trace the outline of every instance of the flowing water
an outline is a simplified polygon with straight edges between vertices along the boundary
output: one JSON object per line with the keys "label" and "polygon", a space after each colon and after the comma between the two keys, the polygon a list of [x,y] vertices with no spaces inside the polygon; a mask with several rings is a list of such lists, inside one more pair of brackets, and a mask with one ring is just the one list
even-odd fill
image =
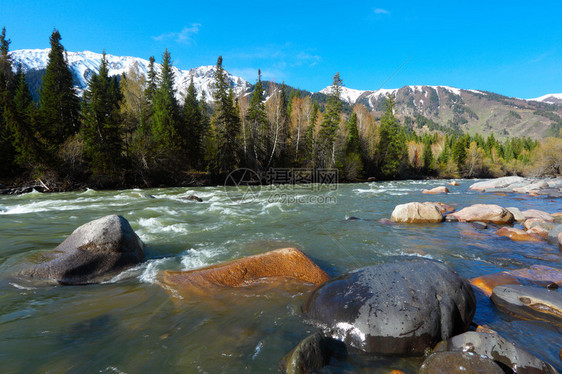
{"label": "flowing water", "polygon": [[[333,277],[359,267],[385,262],[390,255],[422,256],[446,262],[462,276],[470,277],[539,264],[562,268],[561,253],[549,243],[522,243],[499,237],[491,230],[479,231],[464,223],[447,223],[428,225],[388,225],[377,221],[389,217],[395,205],[412,201],[440,201],[458,208],[477,203],[495,203],[505,207],[534,208],[551,212],[562,211],[562,201],[521,195],[501,196],[470,191],[467,187],[475,181],[463,181],[447,195],[421,195],[421,189],[442,185],[444,181],[398,181],[339,185],[334,191],[318,187],[267,188],[239,204],[232,196],[241,197],[242,191],[225,187],[171,188],[144,190],[94,191],[48,194],[33,193],[17,196],[0,196],[0,373],[146,373],[150,372],[183,373],[276,373],[279,359],[316,328],[301,316],[301,308],[313,286],[288,283],[274,287],[228,291],[219,294],[178,299],[158,285],[159,273],[166,269],[192,269],[278,248],[291,246],[301,249]],[[86,286],[34,286],[18,279],[14,274],[37,259],[39,253],[51,250],[79,225],[108,214],[122,214],[145,243],[146,262],[103,284]],[[561,369],[559,350],[562,346],[562,330],[543,322],[518,320],[497,311],[488,299],[478,294],[475,322],[488,325],[509,339]],[[392,368],[415,374],[423,359],[374,358],[355,354],[346,361],[335,361],[325,372],[389,372]],[[180,199],[195,194],[205,201],[198,203]],[[353,215],[363,220],[345,220]]]}

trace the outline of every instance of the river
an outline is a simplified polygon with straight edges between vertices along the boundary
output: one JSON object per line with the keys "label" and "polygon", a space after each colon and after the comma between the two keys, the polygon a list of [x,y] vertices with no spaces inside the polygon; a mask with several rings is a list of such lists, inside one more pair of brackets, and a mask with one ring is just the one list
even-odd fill
{"label": "river", "polygon": [[[422,256],[443,261],[465,278],[538,264],[562,268],[562,255],[556,247],[546,242],[523,243],[496,236],[492,230],[477,230],[467,223],[388,225],[377,221],[388,217],[397,204],[413,201],[441,201],[458,209],[476,203],[491,203],[523,210],[533,208],[553,213],[562,211],[560,200],[514,194],[496,195],[468,190],[474,180],[464,180],[447,195],[422,195],[420,190],[446,184],[441,180],[358,183],[333,186],[267,187],[239,201],[244,192],[233,187],[167,188],[145,190],[87,191],[48,194],[32,193],[16,196],[0,196],[0,373],[146,373],[150,372],[183,373],[276,373],[279,360],[315,328],[301,316],[301,307],[313,287],[288,283],[275,288],[228,291],[206,297],[177,299],[158,285],[158,273],[167,269],[192,269],[274,249],[291,246],[301,249],[332,277],[356,268],[385,262],[391,255]],[[53,249],[79,225],[108,214],[122,214],[145,243],[146,262],[103,284],[86,286],[40,286],[28,284],[14,276],[18,269],[38,260],[40,253]],[[488,299],[477,293],[478,306],[474,320],[498,331],[501,335],[562,370],[559,351],[562,346],[562,330],[543,322],[518,320],[496,310]],[[351,372],[388,373],[392,368],[415,374],[423,359],[379,359],[356,354],[344,362],[334,362],[325,372]],[[180,199],[193,194],[203,199],[201,203]],[[353,216],[362,220],[345,220]]]}

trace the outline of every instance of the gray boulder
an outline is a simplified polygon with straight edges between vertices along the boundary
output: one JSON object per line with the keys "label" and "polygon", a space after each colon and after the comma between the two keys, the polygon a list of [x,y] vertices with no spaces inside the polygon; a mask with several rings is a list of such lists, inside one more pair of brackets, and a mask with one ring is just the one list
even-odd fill
{"label": "gray boulder", "polygon": [[483,191],[494,188],[506,188],[517,183],[525,182],[525,178],[517,176],[508,176],[510,177],[505,177],[488,180],[472,184],[469,188],[473,190]]}
{"label": "gray boulder", "polygon": [[143,243],[133,230],[127,220],[121,216],[115,215],[110,215],[85,224],[79,227],[58,246],[44,256],[47,261],[43,262],[23,271],[21,275],[35,279],[46,280],[53,280],[61,284],[88,284],[106,281],[125,269],[141,262],[144,258]]}
{"label": "gray boulder", "polygon": [[504,208],[513,214],[515,221],[522,222],[523,222],[527,219],[526,218],[518,208],[514,207],[506,207],[508,208]]}
{"label": "gray boulder", "polygon": [[318,332],[309,336],[302,341],[290,352],[282,359],[279,366],[279,370],[284,373],[291,374],[302,374],[314,372],[329,364],[330,360],[333,356],[345,357],[347,354],[346,345],[341,342],[330,337],[327,337]]}
{"label": "gray boulder", "polygon": [[451,269],[442,263],[425,259],[406,259],[400,258],[388,263],[362,268],[325,283],[314,291],[303,309],[307,317],[320,324],[331,336],[368,353],[387,355],[422,355],[427,347],[431,347],[439,341],[463,332],[468,329],[475,311],[476,303],[472,288],[466,279],[460,277]]}
{"label": "gray boulder", "polygon": [[555,226],[549,231],[547,239],[549,243],[554,244],[558,244],[558,236],[561,232],[562,234],[562,224],[560,224]]}
{"label": "gray boulder", "polygon": [[512,314],[525,319],[536,319],[545,320],[553,323],[562,326],[562,294],[557,289],[551,290],[544,288],[520,285],[504,285],[495,287],[492,292],[491,299],[498,308]]}
{"label": "gray boulder", "polygon": [[486,357],[507,366],[516,373],[538,373],[553,374],[558,373],[555,368],[526,351],[514,345],[497,334],[480,332],[467,332],[462,334],[441,342],[435,347],[434,352],[444,352],[448,351],[455,352],[467,352]]}

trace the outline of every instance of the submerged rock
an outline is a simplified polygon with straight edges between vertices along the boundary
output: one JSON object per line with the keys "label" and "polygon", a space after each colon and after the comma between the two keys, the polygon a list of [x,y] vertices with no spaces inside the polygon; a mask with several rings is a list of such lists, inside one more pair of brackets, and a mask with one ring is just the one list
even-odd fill
{"label": "submerged rock", "polygon": [[513,275],[507,272],[501,272],[499,273],[490,274],[470,279],[470,283],[475,287],[481,290],[486,296],[490,297],[494,288],[501,285],[514,284],[521,284],[519,280]]}
{"label": "submerged rock", "polygon": [[528,233],[525,231],[520,229],[509,227],[502,227],[496,231],[496,235],[507,237],[515,241],[532,241],[537,242],[541,241],[541,239]]}
{"label": "submerged rock", "polygon": [[478,221],[491,222],[501,224],[509,224],[514,221],[514,217],[512,213],[505,209],[497,205],[491,204],[474,204],[450,215],[455,217],[462,222]]}
{"label": "submerged rock", "polygon": [[436,352],[429,356],[422,365],[418,373],[421,374],[482,374],[505,374],[501,367],[490,358],[477,355],[471,352]]}
{"label": "submerged rock", "polygon": [[491,296],[491,299],[498,308],[512,314],[525,319],[540,319],[552,322],[558,325],[562,325],[562,294],[556,290],[551,291],[545,288],[541,288],[521,285],[508,285],[495,287]]}
{"label": "submerged rock", "polygon": [[37,279],[48,280],[54,280],[62,284],[84,284],[97,283],[108,280],[120,272],[142,261],[144,257],[143,243],[133,230],[127,220],[121,216],[115,215],[110,215],[85,224],[79,227],[58,246],[44,256],[49,260],[22,271],[21,275]]}
{"label": "submerged rock", "polygon": [[422,193],[425,194],[436,194],[445,193],[449,193],[449,190],[444,186],[440,186],[432,189],[427,190],[427,189],[422,190]]}
{"label": "submerged rock", "polygon": [[204,201],[200,198],[194,195],[190,195],[186,197],[182,197],[179,199],[189,201],[203,202]]}
{"label": "submerged rock", "polygon": [[434,352],[462,352],[473,353],[490,359],[507,366],[516,373],[536,373],[553,374],[557,373],[555,368],[526,351],[501,337],[500,335],[491,333],[467,332],[441,342],[435,347]]}
{"label": "submerged rock", "polygon": [[409,203],[397,205],[394,209],[391,215],[391,219],[393,222],[408,223],[431,223],[442,222],[444,218],[441,211],[441,207],[437,203],[427,202],[422,203],[418,202],[411,202]]}
{"label": "submerged rock", "polygon": [[295,248],[283,248],[211,266],[189,271],[163,271],[163,284],[180,291],[209,291],[217,287],[242,287],[250,285],[266,278],[288,278],[319,285],[329,280],[329,276],[301,251]]}
{"label": "submerged rock", "polygon": [[329,364],[331,357],[336,356],[345,357],[347,352],[345,345],[341,342],[330,337],[327,337],[318,332],[309,336],[302,341],[290,352],[282,359],[279,368],[281,372],[289,374],[304,374],[313,372]]}
{"label": "submerged rock", "polygon": [[487,227],[488,227],[486,223],[478,221],[475,221],[471,222],[471,224],[475,229],[482,230],[487,229]]}
{"label": "submerged rock", "polygon": [[307,317],[318,323],[335,338],[345,341],[349,345],[369,353],[387,355],[422,355],[426,348],[433,346],[436,342],[466,331],[472,320],[476,304],[474,294],[467,280],[458,276],[454,271],[442,263],[436,261],[416,258],[396,259],[385,264],[358,269],[326,283],[315,290],[303,308]]}

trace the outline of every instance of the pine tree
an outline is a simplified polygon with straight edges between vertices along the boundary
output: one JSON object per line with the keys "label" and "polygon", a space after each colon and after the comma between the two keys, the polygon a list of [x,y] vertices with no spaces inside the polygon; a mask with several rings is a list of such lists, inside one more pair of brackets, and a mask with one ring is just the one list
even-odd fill
{"label": "pine tree", "polygon": [[423,162],[423,167],[426,174],[432,174],[435,168],[434,162],[435,164],[434,156],[431,147],[431,139],[428,137],[426,137],[424,143],[424,147],[422,156]]}
{"label": "pine tree", "polygon": [[17,164],[23,167],[29,167],[37,169],[39,167],[38,163],[42,154],[41,149],[41,145],[36,133],[37,113],[37,109],[30,93],[24,74],[20,67],[17,73],[15,79],[17,86],[13,100],[5,108],[5,116],[7,127],[10,132],[16,157],[15,160]]}
{"label": "pine tree", "polygon": [[405,139],[405,135],[397,120],[394,115],[395,100],[393,96],[389,94],[385,103],[385,111],[381,119],[381,123],[379,131],[379,141],[377,147],[379,169],[384,178],[394,178],[398,176],[403,162],[407,156],[407,149]]}
{"label": "pine tree", "polygon": [[154,56],[150,56],[147,77],[147,85],[145,90],[145,94],[146,100],[150,103],[152,102],[157,86],[157,76],[154,65],[155,65],[155,60]]}
{"label": "pine tree", "polygon": [[316,158],[316,144],[315,133],[316,125],[318,120],[319,108],[317,103],[315,102],[312,107],[312,112],[310,116],[309,123],[307,124],[305,138],[305,158],[311,166],[315,166]]}
{"label": "pine tree", "polygon": [[214,99],[215,111],[212,119],[212,123],[216,131],[217,145],[217,162],[215,170],[221,173],[227,173],[232,171],[238,166],[238,147],[237,138],[240,132],[240,120],[234,104],[233,92],[230,88],[228,80],[222,64],[222,56],[219,56],[217,62],[215,76]]}
{"label": "pine tree", "polygon": [[61,37],[59,32],[55,29],[50,38],[51,50],[49,54],[49,61],[47,65],[40,93],[40,115],[44,137],[49,140],[50,144],[54,147],[53,151],[57,151],[56,147],[60,146],[70,136],[78,132],[79,126],[80,103],[75,91],[73,83],[73,76],[66,60],[64,47],[60,43]]}
{"label": "pine tree", "polygon": [[184,123],[184,128],[183,135],[185,151],[188,155],[189,166],[196,168],[203,164],[202,163],[204,154],[203,149],[203,139],[205,135],[206,127],[205,119],[201,110],[199,101],[197,99],[197,93],[194,86],[193,77],[191,77],[191,81],[188,88],[183,111]]}
{"label": "pine tree", "polygon": [[324,116],[319,133],[320,153],[322,166],[329,167],[335,167],[335,147],[336,133],[341,119],[342,103],[340,98],[341,94],[342,81],[340,78],[339,73],[336,73],[333,78],[333,82],[330,95],[329,95]]}
{"label": "pine tree", "polygon": [[12,100],[14,89],[14,79],[9,51],[10,40],[6,38],[6,30],[4,26],[0,35],[0,161],[0,176],[6,176],[10,173],[13,166],[14,158],[14,150],[11,137],[11,133],[5,120],[5,110]]}
{"label": "pine tree", "polygon": [[108,68],[106,56],[104,50],[98,73],[93,74],[89,81],[84,97],[82,115],[83,119],[84,149],[85,156],[89,163],[94,178],[104,178],[103,182],[115,182],[117,178],[121,176],[123,146],[120,131],[121,119],[119,105],[121,94],[117,80],[108,76]]}
{"label": "pine tree", "polygon": [[174,81],[175,77],[172,68],[171,56],[167,49],[166,49],[162,56],[162,66],[158,79],[158,85],[153,97],[151,128],[151,134],[154,144],[154,150],[159,163],[168,163],[178,158],[185,158],[184,154],[177,154],[180,150],[179,111],[179,106],[175,94]]}
{"label": "pine tree", "polygon": [[258,70],[258,79],[251,97],[247,114],[247,119],[250,130],[250,147],[253,151],[254,169],[258,170],[265,166],[265,164],[267,157],[267,152],[269,148],[269,124],[265,110],[263,90],[263,87],[261,79],[261,70]]}
{"label": "pine tree", "polygon": [[357,124],[357,115],[354,111],[346,123],[346,126],[348,134],[346,141],[344,167],[345,175],[348,180],[352,180],[358,177],[363,172],[363,164],[361,159],[361,155],[359,135]]}

